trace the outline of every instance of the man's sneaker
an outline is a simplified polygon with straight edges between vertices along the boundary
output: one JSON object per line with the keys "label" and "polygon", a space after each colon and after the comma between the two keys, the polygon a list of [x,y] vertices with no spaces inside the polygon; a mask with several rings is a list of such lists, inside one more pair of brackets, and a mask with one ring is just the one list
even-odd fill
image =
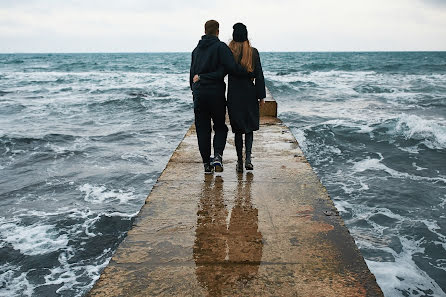
{"label": "man's sneaker", "polygon": [[223,167],[222,156],[218,154],[217,153],[213,159],[213,165],[216,172],[223,172]]}
{"label": "man's sneaker", "polygon": [[212,174],[214,170],[214,167],[209,163],[204,163],[204,170],[205,174]]}
{"label": "man's sneaker", "polygon": [[236,172],[239,173],[243,173],[243,162],[242,160],[238,160],[237,163],[236,168]]}
{"label": "man's sneaker", "polygon": [[254,169],[253,165],[250,160],[247,160],[245,163],[245,169],[248,170],[252,170]]}

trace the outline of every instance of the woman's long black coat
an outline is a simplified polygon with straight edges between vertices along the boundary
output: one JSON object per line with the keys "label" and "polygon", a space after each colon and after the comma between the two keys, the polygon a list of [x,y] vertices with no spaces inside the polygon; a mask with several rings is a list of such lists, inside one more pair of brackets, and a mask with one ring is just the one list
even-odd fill
{"label": "woman's long black coat", "polygon": [[233,133],[248,133],[259,129],[259,99],[262,99],[266,97],[265,85],[264,78],[259,55],[257,49],[253,48],[253,56],[255,81],[253,83],[252,78],[229,75],[228,80],[228,85],[227,104],[230,122]]}

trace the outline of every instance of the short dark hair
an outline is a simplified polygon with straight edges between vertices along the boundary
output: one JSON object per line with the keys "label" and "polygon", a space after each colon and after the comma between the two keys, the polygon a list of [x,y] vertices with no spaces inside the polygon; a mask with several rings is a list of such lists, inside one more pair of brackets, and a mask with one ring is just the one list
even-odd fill
{"label": "short dark hair", "polygon": [[213,20],[208,20],[205,24],[205,34],[208,35],[216,35],[218,30],[219,30],[219,23],[217,21]]}

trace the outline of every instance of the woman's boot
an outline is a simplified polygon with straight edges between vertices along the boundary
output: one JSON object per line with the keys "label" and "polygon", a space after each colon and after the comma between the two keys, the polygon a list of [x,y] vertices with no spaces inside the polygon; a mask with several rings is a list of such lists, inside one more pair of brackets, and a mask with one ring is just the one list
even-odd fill
{"label": "woman's boot", "polygon": [[242,134],[240,133],[235,133],[235,143],[237,154],[238,159],[236,167],[236,171],[239,173],[242,173],[243,171],[243,141]]}
{"label": "woman's boot", "polygon": [[245,166],[246,170],[253,170],[253,166],[251,160],[251,155],[253,140],[253,132],[251,132],[245,134],[245,155],[246,153]]}

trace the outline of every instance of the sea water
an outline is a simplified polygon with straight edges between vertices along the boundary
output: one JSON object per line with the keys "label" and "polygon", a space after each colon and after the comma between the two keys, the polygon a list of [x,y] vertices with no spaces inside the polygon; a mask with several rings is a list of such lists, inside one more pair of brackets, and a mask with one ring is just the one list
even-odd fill
{"label": "sea water", "polygon": [[[128,230],[161,171],[193,120],[193,104],[188,80],[190,53],[143,53],[139,54],[22,54],[0,55],[0,296],[82,296],[91,288]],[[413,53],[261,53],[266,84],[279,104],[279,116],[292,130],[311,164],[330,193],[345,222],[386,296],[446,296],[446,52],[417,52]]]}

